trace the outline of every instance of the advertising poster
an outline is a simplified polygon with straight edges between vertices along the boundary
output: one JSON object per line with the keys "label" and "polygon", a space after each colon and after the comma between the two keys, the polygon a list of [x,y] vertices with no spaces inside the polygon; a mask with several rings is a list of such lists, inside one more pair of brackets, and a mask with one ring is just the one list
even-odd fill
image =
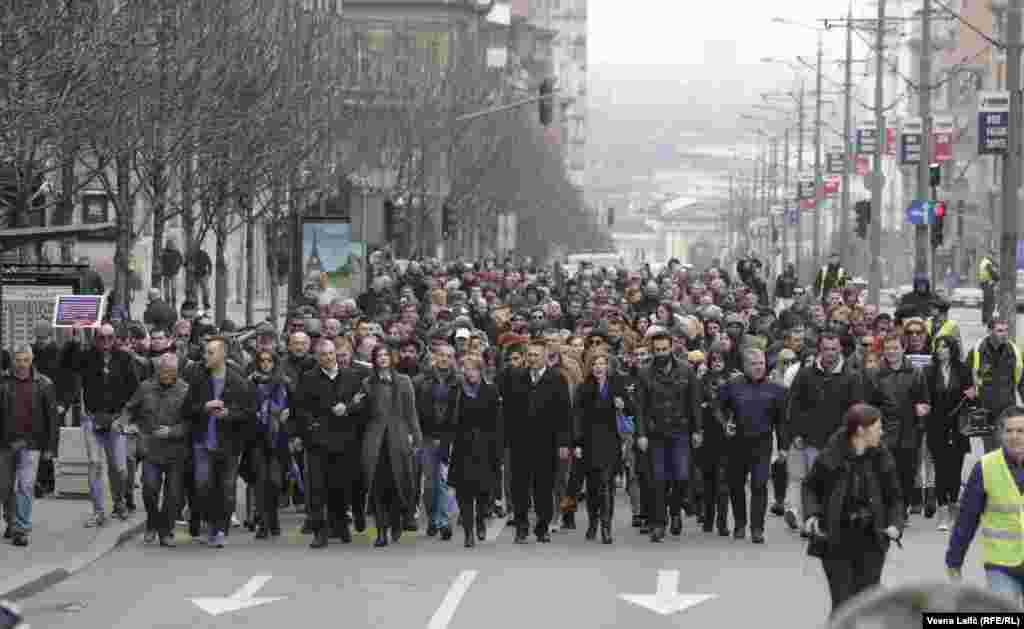
{"label": "advertising poster", "polygon": [[22,284],[11,283],[3,286],[3,323],[2,328],[3,346],[9,348],[19,342],[32,343],[35,339],[35,324],[52,321],[56,298],[75,292],[76,286],[70,283],[66,285]]}
{"label": "advertising poster", "polygon": [[366,253],[364,243],[352,241],[351,224],[346,220],[320,220],[308,219],[303,222],[302,231],[302,266],[304,288],[308,288],[319,277],[319,289],[323,295],[322,302],[328,303],[335,298],[356,298],[365,288],[366,268]]}

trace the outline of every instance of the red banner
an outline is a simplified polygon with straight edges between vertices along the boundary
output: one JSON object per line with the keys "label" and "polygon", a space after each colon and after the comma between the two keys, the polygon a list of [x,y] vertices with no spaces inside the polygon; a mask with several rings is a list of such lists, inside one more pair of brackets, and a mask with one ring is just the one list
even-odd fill
{"label": "red banner", "polygon": [[933,134],[933,161],[940,162],[948,161],[953,159],[953,132],[938,132]]}
{"label": "red banner", "polygon": [[896,144],[897,146],[896,137],[896,130],[893,128],[886,128],[885,141],[885,148],[884,155],[895,156],[896,154]]}
{"label": "red banner", "polygon": [[815,199],[806,199],[804,200],[800,200],[799,205],[800,209],[809,210],[813,210],[815,206]]}
{"label": "red banner", "polygon": [[839,192],[840,186],[840,179],[836,177],[828,178],[824,183],[824,195],[833,195]]}
{"label": "red banner", "polygon": [[869,165],[869,161],[867,156],[858,155],[856,159],[855,171],[858,176],[863,176],[867,174],[870,170]]}

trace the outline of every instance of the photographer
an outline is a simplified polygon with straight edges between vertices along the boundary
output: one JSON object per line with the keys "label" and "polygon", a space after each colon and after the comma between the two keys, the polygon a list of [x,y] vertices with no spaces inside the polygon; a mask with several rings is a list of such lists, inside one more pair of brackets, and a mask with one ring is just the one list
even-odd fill
{"label": "photographer", "polygon": [[845,413],[845,427],[834,434],[816,460],[804,482],[803,493],[803,511],[806,517],[805,528],[812,537],[807,554],[820,558],[829,584],[834,613],[848,600],[865,590],[880,583],[886,553],[891,540],[900,541],[905,515],[899,477],[893,456],[882,443],[882,415],[878,408],[864,404],[856,404]]}

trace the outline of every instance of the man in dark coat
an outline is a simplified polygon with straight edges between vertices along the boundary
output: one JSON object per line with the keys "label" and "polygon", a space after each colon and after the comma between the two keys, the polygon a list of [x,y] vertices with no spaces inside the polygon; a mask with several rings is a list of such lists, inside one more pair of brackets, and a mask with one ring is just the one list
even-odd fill
{"label": "man in dark coat", "polygon": [[235,506],[236,486],[240,454],[255,425],[256,409],[256,398],[250,384],[239,371],[227,367],[227,341],[222,337],[213,336],[206,341],[204,367],[193,371],[184,411],[188,417],[193,438],[193,455],[196,490],[205,505],[204,511],[210,526],[208,541],[210,546],[222,548]]}
{"label": "man in dark coat", "polygon": [[513,462],[511,481],[517,528],[515,543],[526,543],[528,532],[528,512],[531,494],[537,515],[537,521],[534,532],[539,542],[550,543],[549,527],[553,514],[553,497],[555,474],[559,458],[568,459],[571,440],[570,401],[568,383],[559,371],[546,368],[547,346],[543,341],[532,341],[527,350],[527,369],[509,374],[505,384],[506,432]]}
{"label": "man in dark coat", "polygon": [[361,385],[362,380],[356,371],[338,369],[336,349],[334,343],[323,339],[317,346],[318,367],[304,374],[298,388],[295,429],[307,452],[307,473],[306,477],[308,508],[314,538],[310,548],[322,548],[328,545],[328,528],[325,516],[325,508],[331,516],[330,527],[345,544],[352,542],[349,523],[341,520],[352,500],[351,489],[359,473],[361,415],[353,409],[362,400]]}

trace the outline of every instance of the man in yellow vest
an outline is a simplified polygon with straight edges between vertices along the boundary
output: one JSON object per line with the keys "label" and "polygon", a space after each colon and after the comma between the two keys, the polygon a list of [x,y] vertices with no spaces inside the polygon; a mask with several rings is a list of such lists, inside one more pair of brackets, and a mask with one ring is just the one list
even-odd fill
{"label": "man in yellow vest", "polygon": [[979,262],[977,277],[980,286],[983,292],[982,315],[982,323],[987,325],[995,309],[995,296],[996,290],[1000,277],[998,272],[998,268],[990,254],[982,256]]}
{"label": "man in yellow vest", "polygon": [[1009,596],[1019,605],[1024,601],[1024,494],[1024,408],[1013,406],[1004,411],[998,418],[998,429],[1003,446],[988,453],[975,465],[962,495],[958,520],[951,534],[945,559],[948,575],[955,580],[962,578],[962,567],[966,553],[976,534],[981,536],[984,567],[989,588],[995,592]]}
{"label": "man in yellow vest", "polygon": [[931,305],[931,318],[927,321],[927,326],[931,343],[931,350],[933,354],[937,346],[938,339],[945,337],[954,337],[959,345],[963,347],[960,329],[958,323],[948,317],[951,304],[947,299],[938,298]]}
{"label": "man in yellow vest", "polygon": [[840,264],[840,257],[838,253],[833,253],[829,256],[828,263],[819,270],[816,276],[814,285],[815,295],[822,302],[827,299],[832,290],[845,288],[847,281],[847,274]]}
{"label": "man in yellow vest", "polygon": [[[990,334],[979,341],[967,357],[966,364],[971,369],[979,400],[983,408],[989,411],[991,417],[996,417],[1005,409],[1015,404],[1017,391],[1020,387],[1024,368],[1024,357],[1015,343],[1009,339],[1009,324],[1003,317],[993,317],[989,322]],[[985,452],[991,451],[998,446],[998,438],[994,435],[984,438]]]}

